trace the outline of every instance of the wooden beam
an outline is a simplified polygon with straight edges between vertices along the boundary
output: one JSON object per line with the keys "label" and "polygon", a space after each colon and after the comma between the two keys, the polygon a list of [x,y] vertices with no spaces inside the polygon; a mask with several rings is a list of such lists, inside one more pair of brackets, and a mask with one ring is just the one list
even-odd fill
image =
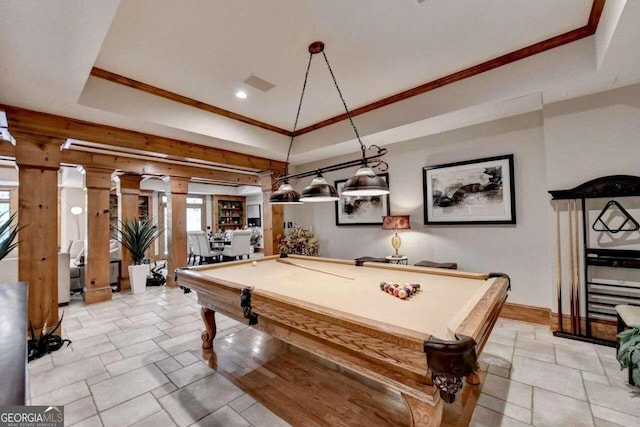
{"label": "wooden beam", "polygon": [[112,290],[109,284],[110,257],[109,248],[110,225],[109,210],[109,199],[113,169],[108,169],[85,167],[85,184],[87,195],[87,239],[85,271],[85,280],[83,292],[83,297],[85,304],[91,304],[111,300]]}
{"label": "wooden beam", "polygon": [[18,248],[19,252],[19,280],[28,282],[29,290],[29,320],[38,335],[44,324],[54,326],[58,319],[58,245],[57,241],[58,229],[58,171],[60,163],[60,146],[64,141],[60,139],[54,139],[21,134],[14,132],[17,143],[15,153],[19,172],[18,205],[20,231]]}
{"label": "wooden beam", "polygon": [[121,156],[69,149],[70,150],[62,150],[62,163],[73,164],[93,167],[108,168],[132,174],[164,176],[169,175],[190,178],[199,178],[217,181],[222,181],[242,185],[259,185],[259,179],[257,175],[224,171],[203,167],[186,165],[160,161],[156,159],[143,159],[132,157]]}
{"label": "wooden beam", "polygon": [[169,159],[187,161],[195,159],[244,168],[248,168],[265,171],[284,171],[284,162],[269,159],[201,145],[115,127],[93,123],[76,119],[43,113],[0,104],[0,108],[6,111],[11,132],[20,132],[28,134],[46,135],[52,137],[64,139],[69,138],[154,153],[161,153]]}
{"label": "wooden beam", "polygon": [[97,67],[93,67],[90,74],[95,77],[109,81],[167,99],[199,109],[264,129],[288,136],[292,136],[292,132],[258,120],[245,116],[181,95],[114,73]]}
{"label": "wooden beam", "polygon": [[272,174],[264,173],[260,175],[263,197],[263,217],[262,221],[263,231],[263,250],[266,255],[273,255],[279,253],[278,246],[278,236],[284,235],[284,229],[283,225],[284,217],[284,209],[282,205],[273,205],[269,204],[269,199],[273,191],[275,184]]}
{"label": "wooden beam", "polygon": [[173,176],[165,178],[165,182],[167,187],[167,212],[169,216],[168,229],[163,231],[169,235],[167,286],[175,287],[179,285],[174,281],[176,268],[187,266],[186,201],[188,190],[188,179]]}
{"label": "wooden beam", "polygon": [[[140,185],[142,178],[140,175],[132,174],[119,175],[118,196],[118,201],[119,209],[121,214],[119,219],[124,222],[130,220],[139,220],[139,205]],[[130,281],[128,269],[128,265],[133,265],[133,260],[129,250],[121,245],[121,257],[122,261],[121,278],[121,290],[130,290]]]}

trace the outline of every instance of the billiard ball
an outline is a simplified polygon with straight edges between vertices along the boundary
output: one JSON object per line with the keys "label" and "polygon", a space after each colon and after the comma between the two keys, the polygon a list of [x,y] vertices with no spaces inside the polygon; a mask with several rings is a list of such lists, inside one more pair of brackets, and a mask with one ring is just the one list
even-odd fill
{"label": "billiard ball", "polygon": [[400,289],[397,295],[400,299],[406,299],[408,295],[405,289]]}
{"label": "billiard ball", "polygon": [[397,296],[399,295],[400,289],[401,288],[395,287],[394,286],[394,290],[393,292],[394,296],[398,297]]}
{"label": "billiard ball", "polygon": [[253,267],[256,267],[257,265],[257,261],[253,261],[252,264]]}

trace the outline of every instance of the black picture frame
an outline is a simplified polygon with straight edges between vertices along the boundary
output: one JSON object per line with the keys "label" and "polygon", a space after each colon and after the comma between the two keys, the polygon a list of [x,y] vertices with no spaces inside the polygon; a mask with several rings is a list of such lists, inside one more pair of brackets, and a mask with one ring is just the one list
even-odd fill
{"label": "black picture frame", "polygon": [[423,176],[424,225],[491,224],[516,224],[515,182],[514,175],[514,155],[505,155],[424,167]]}
{"label": "black picture frame", "polygon": [[[365,196],[341,197],[335,204],[335,220],[336,226],[382,226],[382,217],[390,215],[390,199],[388,194],[383,196]],[[340,193],[347,180],[338,180],[334,182],[335,187]],[[383,178],[389,186],[389,173],[376,174]],[[353,209],[359,210],[360,214],[351,210]]]}

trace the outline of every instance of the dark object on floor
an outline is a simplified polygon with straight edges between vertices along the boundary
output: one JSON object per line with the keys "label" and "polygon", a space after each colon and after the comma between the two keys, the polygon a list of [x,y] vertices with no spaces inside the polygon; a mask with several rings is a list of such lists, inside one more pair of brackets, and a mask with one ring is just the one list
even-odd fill
{"label": "dark object on floor", "polygon": [[150,276],[148,276],[146,282],[146,286],[162,286],[166,284],[166,279],[164,275],[161,270],[165,269],[165,264],[161,264],[155,263],[155,265],[150,271]]}
{"label": "dark object on floor", "polygon": [[428,261],[424,260],[426,261],[421,261],[413,265],[417,266],[433,268],[441,268],[448,269],[457,270],[457,263],[439,263]]}
{"label": "dark object on floor", "polygon": [[30,325],[30,329],[31,337],[28,341],[28,361],[31,361],[57,350],[62,347],[65,342],[69,345],[71,341],[67,339],[62,339],[60,335],[53,334],[59,329],[64,316],[64,312],[58,322],[52,330],[48,332],[46,330],[46,322],[43,328],[39,338],[35,338],[36,334],[31,322]]}
{"label": "dark object on floor", "polygon": [[365,262],[371,262],[390,263],[388,262],[390,261],[385,258],[381,258],[366,256],[361,257],[357,258],[353,261],[355,261],[357,266],[363,266],[364,261]]}

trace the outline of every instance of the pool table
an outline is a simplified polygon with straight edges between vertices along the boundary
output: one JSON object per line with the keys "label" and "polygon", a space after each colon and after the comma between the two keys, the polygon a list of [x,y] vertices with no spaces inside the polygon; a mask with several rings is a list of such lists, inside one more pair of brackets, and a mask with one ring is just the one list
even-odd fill
{"label": "pool table", "polygon": [[[472,273],[450,270],[366,262],[359,266],[353,261],[291,255],[285,258],[269,256],[263,258],[180,269],[176,271],[178,284],[197,292],[205,329],[202,335],[203,348],[211,348],[216,333],[215,318],[216,311],[254,326],[267,333],[400,392],[409,410],[411,426],[439,425],[442,417],[443,401],[451,403],[462,386],[462,378],[466,376],[468,382],[478,384],[477,359],[496,321],[509,289],[509,280],[506,275],[497,273]],[[381,290],[380,282],[418,283],[421,289],[409,298],[401,299]]]}

